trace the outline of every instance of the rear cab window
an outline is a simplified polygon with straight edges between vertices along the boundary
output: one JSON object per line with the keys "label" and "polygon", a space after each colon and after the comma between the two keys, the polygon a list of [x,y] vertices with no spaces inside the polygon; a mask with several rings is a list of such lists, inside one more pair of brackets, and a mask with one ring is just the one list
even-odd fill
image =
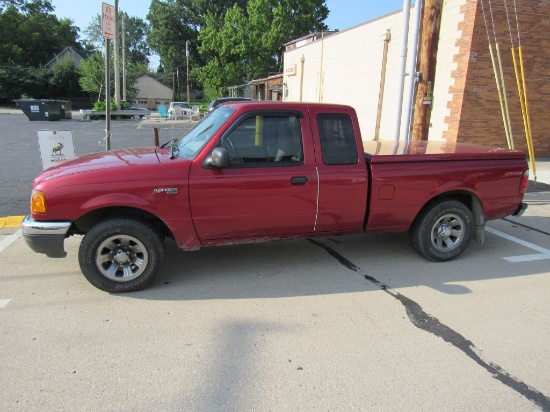
{"label": "rear cab window", "polygon": [[321,113],[317,115],[317,122],[319,133],[323,163],[327,165],[333,165],[358,164],[358,151],[356,139],[353,128],[352,120],[348,114],[335,114]]}

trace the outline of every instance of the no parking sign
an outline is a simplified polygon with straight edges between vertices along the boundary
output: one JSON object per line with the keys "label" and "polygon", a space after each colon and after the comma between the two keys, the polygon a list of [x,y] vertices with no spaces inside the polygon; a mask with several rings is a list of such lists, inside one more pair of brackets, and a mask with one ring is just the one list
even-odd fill
{"label": "no parking sign", "polygon": [[76,157],[75,149],[72,135],[72,131],[41,130],[37,131],[43,168],[46,169],[52,166]]}

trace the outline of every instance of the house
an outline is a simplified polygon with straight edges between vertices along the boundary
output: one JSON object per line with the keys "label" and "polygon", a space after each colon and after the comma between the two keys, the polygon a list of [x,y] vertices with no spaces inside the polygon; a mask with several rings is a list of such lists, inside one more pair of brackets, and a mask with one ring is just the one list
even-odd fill
{"label": "house", "polygon": [[146,74],[142,74],[137,79],[136,87],[138,91],[137,96],[129,102],[134,106],[145,108],[151,110],[157,110],[158,105],[168,105],[173,99],[173,90],[151,76]]}
{"label": "house", "polygon": [[278,101],[282,100],[283,84],[283,73],[277,73],[264,78],[253,79],[250,83],[252,87],[252,95],[254,99],[259,100],[269,100]]}
{"label": "house", "polygon": [[75,67],[78,68],[83,60],[86,58],[77,52],[71,47],[67,47],[62,51],[56,55],[49,61],[45,65],[47,68],[52,66],[59,62],[68,60],[73,62]]}

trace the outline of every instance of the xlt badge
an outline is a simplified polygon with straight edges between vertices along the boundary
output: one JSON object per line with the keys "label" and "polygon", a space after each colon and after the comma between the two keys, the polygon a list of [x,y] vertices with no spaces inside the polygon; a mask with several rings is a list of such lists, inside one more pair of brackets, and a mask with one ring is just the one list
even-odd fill
{"label": "xlt badge", "polygon": [[177,194],[178,192],[178,188],[155,188],[154,191],[156,193]]}

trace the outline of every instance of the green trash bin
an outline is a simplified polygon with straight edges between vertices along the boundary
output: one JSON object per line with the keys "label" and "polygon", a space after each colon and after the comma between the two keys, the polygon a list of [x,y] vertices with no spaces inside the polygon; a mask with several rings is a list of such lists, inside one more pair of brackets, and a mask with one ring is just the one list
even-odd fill
{"label": "green trash bin", "polygon": [[61,119],[61,101],[49,99],[19,99],[15,100],[17,104],[22,110],[30,121],[56,121]]}
{"label": "green trash bin", "polygon": [[58,101],[60,105],[60,109],[61,119],[72,119],[72,105],[71,101],[67,100],[58,100]]}

